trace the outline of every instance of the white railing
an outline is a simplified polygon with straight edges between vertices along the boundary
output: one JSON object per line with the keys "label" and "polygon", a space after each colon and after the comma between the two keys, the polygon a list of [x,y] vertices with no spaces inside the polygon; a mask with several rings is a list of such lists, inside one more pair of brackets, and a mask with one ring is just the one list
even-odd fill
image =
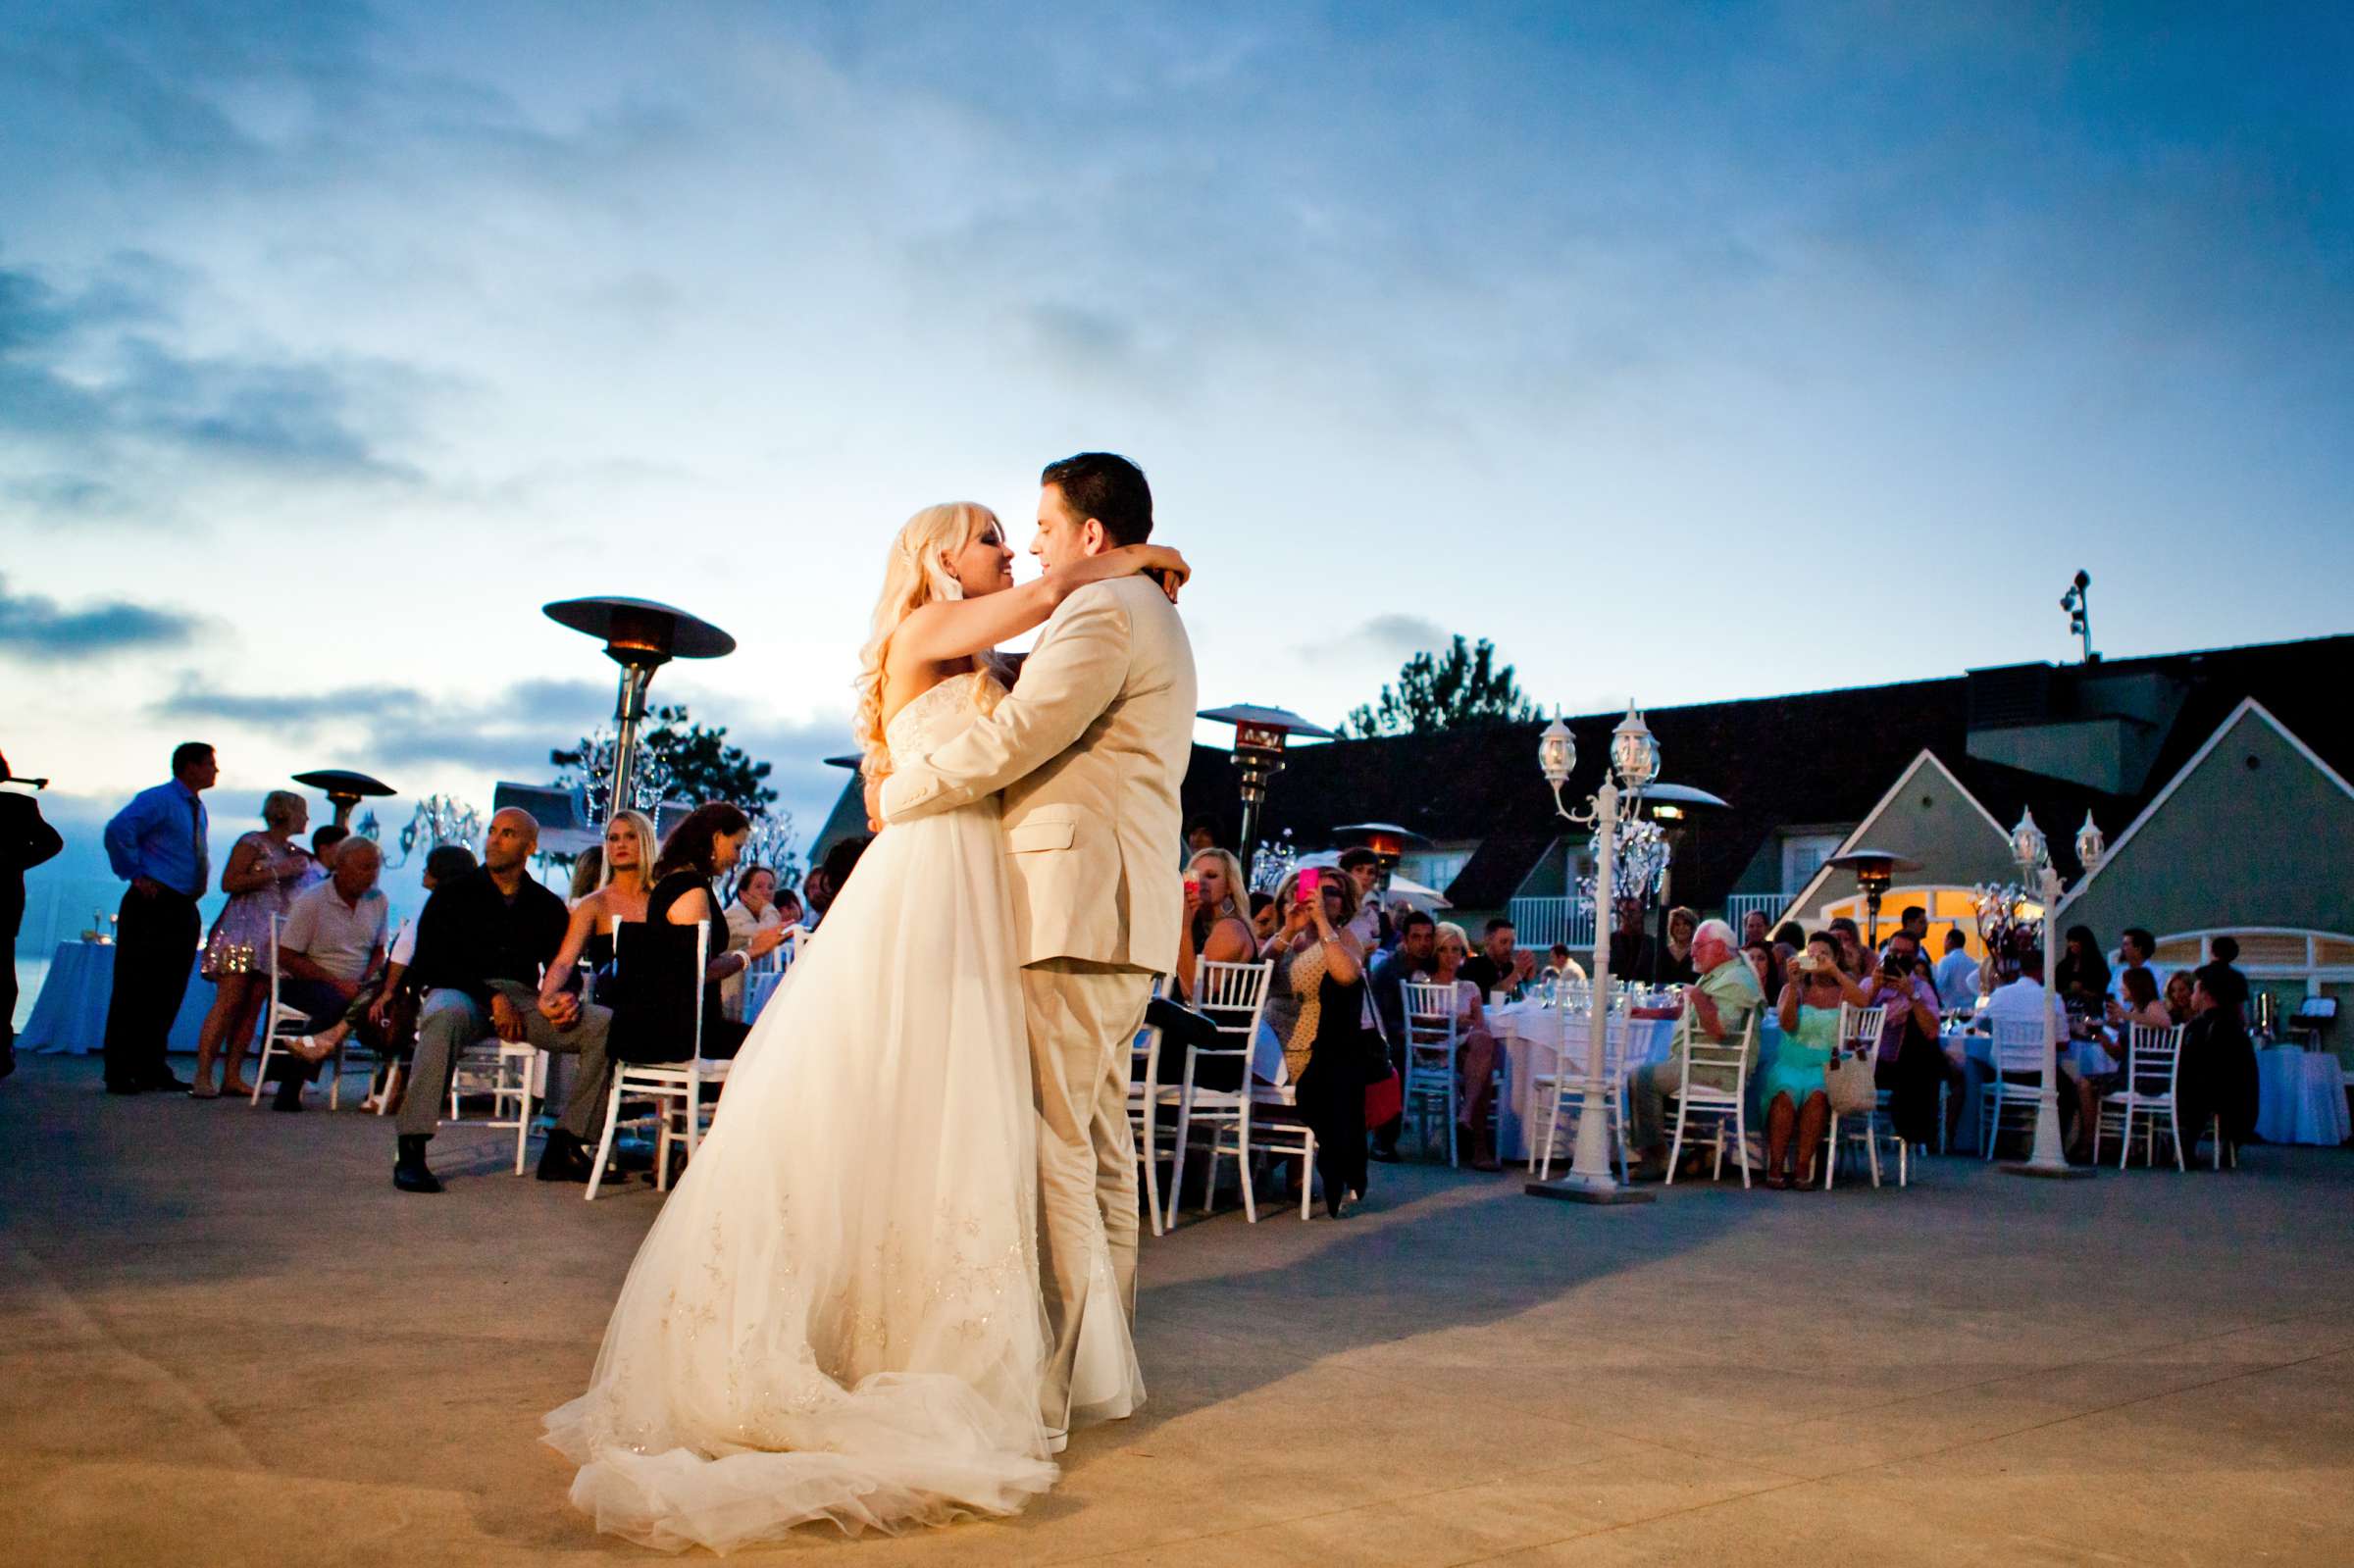
{"label": "white railing", "polygon": [[1516,945],[1542,952],[1558,941],[1580,953],[1590,951],[1595,940],[1593,912],[1590,900],[1556,896],[1552,897],[1516,897],[1510,900],[1507,914],[1516,928]]}
{"label": "white railing", "polygon": [[1747,915],[1753,911],[1762,912],[1769,923],[1775,921],[1788,901],[1787,895],[1776,893],[1762,894],[1735,894],[1727,896],[1725,918],[1737,935],[1741,932]]}

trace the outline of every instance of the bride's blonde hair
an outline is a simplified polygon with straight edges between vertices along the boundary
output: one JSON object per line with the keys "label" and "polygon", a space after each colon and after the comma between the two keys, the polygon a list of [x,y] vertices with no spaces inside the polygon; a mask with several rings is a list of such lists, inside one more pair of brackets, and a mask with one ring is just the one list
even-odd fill
{"label": "bride's blonde hair", "polygon": [[[935,600],[958,600],[964,596],[961,583],[947,568],[943,557],[962,550],[984,526],[999,521],[990,509],[972,501],[934,505],[917,512],[901,527],[894,542],[854,685],[856,700],[852,733],[863,754],[862,772],[870,781],[887,777],[891,767],[883,721],[885,670],[891,639],[909,613]],[[976,701],[986,709],[996,692],[990,683],[991,659],[981,657],[974,677]]]}

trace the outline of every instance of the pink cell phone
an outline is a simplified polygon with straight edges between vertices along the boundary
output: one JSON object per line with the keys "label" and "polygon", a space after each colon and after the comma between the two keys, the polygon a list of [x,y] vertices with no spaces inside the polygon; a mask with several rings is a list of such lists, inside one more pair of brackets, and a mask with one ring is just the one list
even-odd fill
{"label": "pink cell phone", "polygon": [[1302,870],[1298,875],[1297,895],[1302,902],[1319,897],[1321,883],[1321,869],[1310,867]]}
{"label": "pink cell phone", "polygon": [[1184,881],[1184,895],[1189,900],[1198,900],[1201,892],[1201,885],[1197,879],[1189,878]]}

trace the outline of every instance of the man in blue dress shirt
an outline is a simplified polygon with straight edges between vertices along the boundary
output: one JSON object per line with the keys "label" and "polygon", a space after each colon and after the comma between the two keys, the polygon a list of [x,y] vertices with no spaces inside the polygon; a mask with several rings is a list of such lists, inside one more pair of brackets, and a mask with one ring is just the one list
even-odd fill
{"label": "man in blue dress shirt", "polygon": [[197,905],[209,884],[208,820],[199,794],[215,783],[219,772],[212,745],[190,741],[174,749],[172,781],[139,792],[107,826],[103,838],[114,872],[129,884],[118,915],[117,952],[104,1044],[106,1088],[110,1093],[128,1094],[150,1089],[186,1089],[169,1069],[166,1053],[169,1033],[184,996],[201,929]]}

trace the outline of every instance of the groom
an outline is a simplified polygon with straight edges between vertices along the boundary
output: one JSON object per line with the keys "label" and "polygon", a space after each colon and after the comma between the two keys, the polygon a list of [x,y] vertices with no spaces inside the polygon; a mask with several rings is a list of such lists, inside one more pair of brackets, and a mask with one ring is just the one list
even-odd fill
{"label": "groom", "polygon": [[[903,822],[1003,790],[1002,818],[1039,1124],[1040,1249],[1052,1340],[1041,1414],[1057,1446],[1071,1420],[1071,1382],[1095,1247],[1107,1244],[1120,1300],[1134,1320],[1139,1198],[1127,1106],[1133,1038],[1141,1026],[1152,976],[1175,964],[1183,894],[1174,849],[1180,840],[1180,785],[1188,764],[1197,700],[1191,645],[1173,605],[1153,579],[1138,575],[1087,585],[1067,597],[1043,629],[1013,689],[993,714],[884,783],[879,813],[885,822]],[[1034,551],[1048,572],[1119,546],[1145,542],[1151,531],[1151,496],[1143,472],[1118,455],[1084,452],[1044,470]]]}

